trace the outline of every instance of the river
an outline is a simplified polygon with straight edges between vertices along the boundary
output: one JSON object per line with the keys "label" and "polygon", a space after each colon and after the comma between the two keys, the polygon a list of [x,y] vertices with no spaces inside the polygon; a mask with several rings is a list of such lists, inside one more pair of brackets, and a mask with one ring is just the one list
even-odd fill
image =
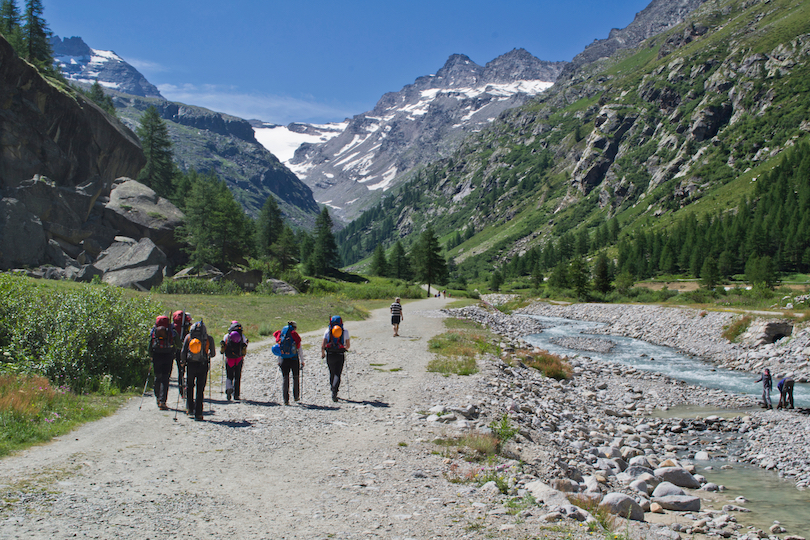
{"label": "river", "polygon": [[[555,317],[530,316],[548,327],[541,333],[524,336],[525,340],[532,345],[558,355],[569,356],[577,354],[599,360],[632,366],[640,370],[659,373],[692,384],[751,396],[757,400],[761,395],[762,387],[751,374],[714,367],[711,363],[681,353],[669,347],[655,345],[633,338],[592,333],[604,323],[573,320]],[[566,338],[587,338],[597,340],[608,340],[614,344],[609,352],[578,351],[553,343]],[[795,407],[810,407],[810,389],[806,385],[795,383],[794,397]],[[775,407],[779,397],[775,380],[772,398]]]}

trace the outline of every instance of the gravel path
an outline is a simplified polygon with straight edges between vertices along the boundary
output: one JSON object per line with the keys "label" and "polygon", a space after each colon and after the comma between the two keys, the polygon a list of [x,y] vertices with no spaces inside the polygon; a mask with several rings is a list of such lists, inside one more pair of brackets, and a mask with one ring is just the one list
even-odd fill
{"label": "gravel path", "polygon": [[[280,377],[269,346],[251,346],[243,376],[242,403],[228,403],[220,391],[220,375],[214,372],[211,403],[205,403],[205,422],[196,422],[182,413],[159,411],[150,395],[139,412],[140,399],[131,400],[115,415],[87,425],[51,443],[2,460],[0,476],[0,538],[50,539],[73,538],[439,538],[483,537],[488,527],[512,529],[515,518],[500,511],[488,518],[489,504],[473,501],[474,486],[448,483],[441,474],[443,460],[430,440],[451,428],[437,423],[426,426],[422,412],[437,403],[466,404],[477,377],[446,377],[426,372],[428,339],[444,330],[439,310],[449,301],[435,298],[405,304],[401,337],[393,338],[387,308],[375,311],[367,321],[346,323],[353,339],[339,404],[330,402],[326,367],[319,357],[322,330],[302,335],[307,351],[301,404],[281,406]],[[468,531],[464,525],[473,518],[492,522]],[[173,387],[168,400],[173,406],[177,395]]]}

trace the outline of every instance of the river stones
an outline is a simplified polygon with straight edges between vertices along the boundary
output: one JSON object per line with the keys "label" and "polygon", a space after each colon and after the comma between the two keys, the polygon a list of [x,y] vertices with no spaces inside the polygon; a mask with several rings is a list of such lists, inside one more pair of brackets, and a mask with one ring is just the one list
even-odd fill
{"label": "river stones", "polygon": [[631,497],[623,493],[614,492],[606,495],[599,505],[599,508],[604,509],[612,514],[638,521],[644,521],[644,512],[640,505]]}

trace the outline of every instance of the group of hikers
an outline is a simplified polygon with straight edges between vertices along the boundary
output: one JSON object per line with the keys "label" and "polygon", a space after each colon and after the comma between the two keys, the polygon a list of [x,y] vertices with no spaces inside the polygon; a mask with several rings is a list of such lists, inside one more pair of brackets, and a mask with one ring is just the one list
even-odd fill
{"label": "group of hikers", "polygon": [[[794,390],[794,381],[790,375],[786,375],[778,381],[777,386],[780,396],[777,409],[794,409],[794,404],[793,392]],[[765,368],[763,372],[755,382],[762,382],[763,385],[761,406],[767,409],[773,409],[772,401],[770,395],[773,386],[772,377],[769,369]]]}
{"label": "group of hikers", "polygon": [[[216,354],[214,338],[210,336],[203,321],[192,323],[191,314],[179,309],[170,316],[159,315],[150,333],[149,347],[154,373],[154,392],[158,408],[162,410],[168,410],[167,400],[170,376],[176,362],[178,373],[178,399],[186,398],[186,413],[198,420],[203,420],[204,393],[211,360]],[[300,374],[304,364],[301,342],[295,321],[289,321],[286,326],[274,333],[276,343],[272,350],[278,357],[278,365],[283,377],[282,392],[284,404],[289,405],[290,377],[292,373],[293,401],[300,401]],[[232,321],[227,331],[220,342],[220,353],[224,356],[226,373],[225,388],[227,400],[240,401],[242,369],[249,341],[239,321]],[[337,403],[341,379],[345,361],[345,352],[350,348],[350,337],[340,316],[332,316],[321,344],[321,357],[325,358],[329,371],[329,377],[332,400]]]}

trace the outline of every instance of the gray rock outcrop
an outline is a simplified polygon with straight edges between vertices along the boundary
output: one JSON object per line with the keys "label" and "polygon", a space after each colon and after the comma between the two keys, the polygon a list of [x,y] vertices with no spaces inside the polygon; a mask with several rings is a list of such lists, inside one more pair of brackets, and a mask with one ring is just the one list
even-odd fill
{"label": "gray rock outcrop", "polygon": [[118,241],[102,253],[92,267],[101,273],[103,282],[113,285],[141,290],[148,290],[152,287],[161,283],[167,263],[167,259],[164,253],[148,238],[143,238],[139,241],[118,236]]}

